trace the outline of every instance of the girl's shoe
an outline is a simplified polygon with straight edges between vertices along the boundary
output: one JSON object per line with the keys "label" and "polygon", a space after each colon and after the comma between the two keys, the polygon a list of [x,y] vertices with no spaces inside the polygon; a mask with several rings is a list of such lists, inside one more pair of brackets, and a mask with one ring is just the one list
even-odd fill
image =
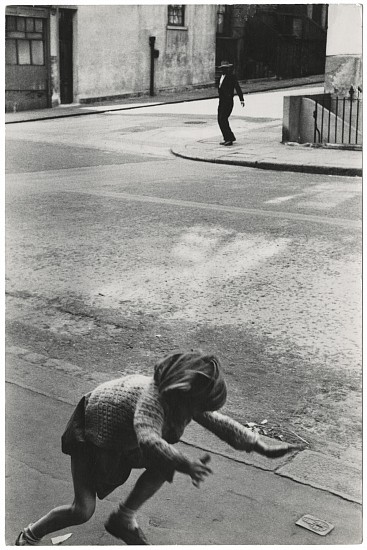
{"label": "girl's shoe", "polygon": [[27,545],[28,545],[24,537],[23,531],[21,531],[16,540],[15,543],[16,546]]}
{"label": "girl's shoe", "polygon": [[128,545],[150,545],[145,536],[142,530],[138,527],[134,529],[129,528],[124,526],[118,513],[119,512],[113,512],[105,524],[105,530],[113,536],[124,541]]}
{"label": "girl's shoe", "polygon": [[34,545],[38,543],[35,543],[29,542],[27,538],[25,536],[23,531],[21,531],[16,540],[15,543],[16,546],[30,545]]}
{"label": "girl's shoe", "polygon": [[37,545],[38,543],[41,539],[36,539],[31,530],[31,525],[33,524],[30,524],[30,525],[21,531],[16,540],[15,543],[16,546],[31,545]]}

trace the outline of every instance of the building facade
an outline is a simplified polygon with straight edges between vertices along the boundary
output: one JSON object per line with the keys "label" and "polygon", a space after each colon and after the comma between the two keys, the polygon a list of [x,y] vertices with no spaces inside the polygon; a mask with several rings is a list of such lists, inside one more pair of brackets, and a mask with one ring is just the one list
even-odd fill
{"label": "building facade", "polygon": [[52,107],[62,104],[80,103],[196,87],[211,86],[215,79],[215,68],[225,59],[234,63],[238,79],[277,78],[291,78],[326,73],[326,92],[344,94],[352,87],[362,87],[362,73],[361,6],[350,4],[310,4],[156,5],[101,5],[6,6],[6,64],[5,75],[7,111]]}
{"label": "building facade", "polygon": [[316,94],[284,97],[282,142],[314,143],[320,145],[354,148],[360,150],[363,142],[363,104],[362,81],[362,47],[363,41],[362,18],[362,4],[329,4],[328,9],[328,25],[325,64],[325,82],[323,94]]}
{"label": "building facade", "polygon": [[242,79],[277,78],[293,78],[324,73],[327,30],[328,8],[327,4],[259,4],[218,5],[217,45],[216,56],[218,62],[224,58],[235,64],[237,76]]}
{"label": "building facade", "polygon": [[101,99],[107,99],[150,93],[155,90],[172,90],[211,85],[214,80],[217,6],[213,5],[139,5],[21,6],[6,6],[6,68],[5,73],[6,95],[6,111],[13,111],[56,106],[60,104],[81,103]]}

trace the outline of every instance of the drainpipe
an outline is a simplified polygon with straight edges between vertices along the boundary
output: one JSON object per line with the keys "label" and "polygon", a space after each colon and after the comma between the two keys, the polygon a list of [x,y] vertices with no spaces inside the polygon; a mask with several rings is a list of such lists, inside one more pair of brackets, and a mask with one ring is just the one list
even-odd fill
{"label": "drainpipe", "polygon": [[155,95],[154,90],[154,59],[158,58],[159,56],[159,50],[155,49],[155,43],[156,37],[154,36],[150,36],[149,38],[150,54],[150,96],[154,96]]}

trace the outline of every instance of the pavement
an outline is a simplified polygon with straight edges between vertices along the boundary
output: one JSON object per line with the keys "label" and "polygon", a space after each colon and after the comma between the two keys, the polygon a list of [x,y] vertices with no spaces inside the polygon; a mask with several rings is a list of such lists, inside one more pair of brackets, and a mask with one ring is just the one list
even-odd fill
{"label": "pavement", "polygon": [[[349,176],[362,176],[362,151],[332,147],[316,147],[309,144],[302,145],[297,143],[286,144],[282,143],[282,120],[277,120],[270,124],[259,120],[257,125],[243,131],[236,131],[237,141],[230,147],[220,146],[218,138],[195,139],[195,130],[191,131],[193,138],[179,145],[174,145],[170,150],[176,156],[197,161],[252,167],[262,169]],[[149,106],[205,100],[217,97],[217,93],[214,87],[167,93],[160,93],[155,96],[129,97],[112,101],[102,101],[92,104],[80,104],[64,105],[54,108],[5,114],[5,124],[11,124],[64,117],[87,116],[106,112],[143,109]],[[323,74],[304,78],[284,80],[268,80],[241,82],[241,87],[245,95],[296,87],[308,86],[323,83]]]}
{"label": "pavement", "polygon": [[[119,110],[141,109],[148,105],[157,105],[205,100],[219,97],[215,86],[208,87],[168,92],[159,92],[153,96],[143,95],[128,97],[123,97],[108,100],[78,104],[68,104],[62,105],[52,108],[5,113],[5,124],[11,124],[41,120],[53,119],[63,117],[84,116]],[[294,79],[286,79],[282,80],[270,79],[264,79],[249,81],[241,81],[240,84],[244,94],[249,94],[283,89],[291,87],[298,87],[324,83],[324,75],[313,76]]]}
{"label": "pavement", "polygon": [[188,142],[180,146],[176,146],[171,149],[172,153],[179,157],[198,161],[249,167],[267,170],[289,171],[296,172],[347,176],[362,176],[362,151],[351,150],[336,148],[317,147],[295,143],[287,144],[281,142],[282,126],[279,122],[272,125],[261,126],[252,129],[250,133],[236,133],[237,141],[231,146],[223,146],[219,144],[218,139],[209,139]]}
{"label": "pavement", "polygon": [[[193,422],[187,429],[179,446],[184,453],[197,458],[209,452],[214,473],[197,491],[186,476],[177,473],[173,484],[168,484],[143,507],[139,518],[142,528],[153,545],[185,544],[278,544],[356,544],[362,541],[361,470],[356,466],[307,449],[287,457],[272,460],[252,454],[239,453]],[[12,545],[21,527],[36,519],[53,507],[72,500],[72,487],[69,471],[69,458],[60,452],[60,436],[73,409],[82,394],[104,381],[116,377],[116,373],[94,372],[87,373],[76,365],[17,347],[9,347],[7,351],[6,400],[6,544]],[[103,523],[110,512],[131,488],[138,475],[138,471],[133,473],[127,483],[98,504],[95,516],[87,524],[60,531],[57,535],[73,533],[66,545],[116,545],[121,544],[104,531]],[[333,526],[332,531],[323,536],[296,524],[305,514],[317,517],[319,527],[325,522]],[[44,539],[40,545],[50,546],[53,534]]]}

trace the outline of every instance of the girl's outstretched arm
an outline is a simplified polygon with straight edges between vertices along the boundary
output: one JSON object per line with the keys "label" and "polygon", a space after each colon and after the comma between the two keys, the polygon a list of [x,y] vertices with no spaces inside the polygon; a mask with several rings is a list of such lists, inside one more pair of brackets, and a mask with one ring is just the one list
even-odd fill
{"label": "girl's outstretched arm", "polygon": [[253,451],[265,456],[272,458],[277,458],[300,448],[299,446],[281,442],[277,442],[273,444],[269,445],[257,434],[253,432],[228,416],[218,412],[205,412],[194,417],[195,421],[210,431],[218,437],[236,449],[248,452]]}
{"label": "girl's outstretched arm", "polygon": [[205,479],[212,471],[206,463],[199,460],[191,460],[172,445],[162,438],[162,433],[164,421],[164,410],[153,384],[151,390],[141,397],[137,404],[134,419],[134,426],[138,444],[143,456],[144,461],[147,465],[156,469],[163,474],[167,481],[172,481],[174,471],[178,471],[186,474],[192,478],[194,485],[197,485]]}
{"label": "girl's outstretched arm", "polygon": [[281,457],[288,453],[290,453],[294,451],[303,449],[303,447],[299,445],[286,443],[287,442],[275,442],[269,445],[259,436],[259,438],[255,444],[254,451],[262,455],[266,456],[270,458],[276,458]]}

